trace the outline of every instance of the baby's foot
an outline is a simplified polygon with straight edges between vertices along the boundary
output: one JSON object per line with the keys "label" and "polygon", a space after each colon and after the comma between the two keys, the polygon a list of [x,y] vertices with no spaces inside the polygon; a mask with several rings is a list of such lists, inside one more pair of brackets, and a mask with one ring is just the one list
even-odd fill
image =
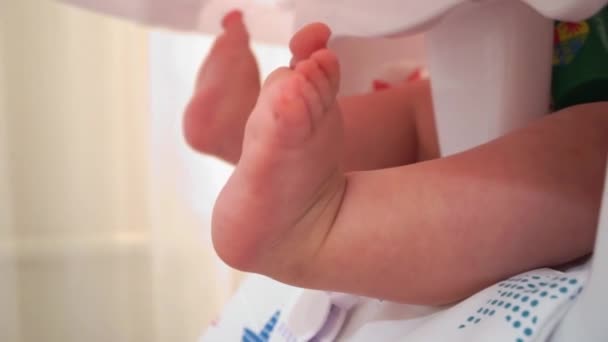
{"label": "baby's foot", "polygon": [[244,140],[243,154],[234,172],[217,201],[213,216],[213,240],[219,255],[229,264],[239,269],[263,273],[282,278],[286,272],[299,272],[299,267],[312,257],[324,239],[337,211],[346,181],[340,165],[343,142],[343,126],[341,114],[336,104],[336,96],[339,80],[339,67],[336,57],[328,49],[321,49],[312,54],[309,58],[301,61],[292,69],[283,68],[274,72],[264,85],[260,98],[247,124]]}
{"label": "baby's foot", "polygon": [[239,11],[232,11],[223,20],[224,33],[217,38],[199,73],[194,94],[185,112],[184,123],[184,134],[187,141],[194,149],[200,152],[214,155],[234,163],[238,160],[240,155],[245,125],[259,95],[260,89],[260,78],[257,63],[249,45],[249,36]]}

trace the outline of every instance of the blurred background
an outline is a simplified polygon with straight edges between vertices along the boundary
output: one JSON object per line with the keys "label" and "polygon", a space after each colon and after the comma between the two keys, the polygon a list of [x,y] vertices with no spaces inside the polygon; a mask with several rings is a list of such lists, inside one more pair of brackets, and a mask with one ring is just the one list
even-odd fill
{"label": "blurred background", "polygon": [[[214,200],[232,168],[215,159],[195,154],[186,146],[181,135],[181,113],[191,93],[197,69],[213,41],[213,37],[152,30],[127,22],[98,15],[48,0],[0,0],[0,342],[57,341],[195,341],[217,314],[238,284],[241,276],[228,268],[216,257],[210,241],[210,217]],[[288,51],[282,47],[254,43],[263,75],[289,61]]]}

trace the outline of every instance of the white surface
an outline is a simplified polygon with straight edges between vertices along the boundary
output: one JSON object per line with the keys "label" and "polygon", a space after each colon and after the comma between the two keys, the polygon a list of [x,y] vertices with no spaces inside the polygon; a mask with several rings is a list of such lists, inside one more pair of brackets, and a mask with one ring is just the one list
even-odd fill
{"label": "white surface", "polygon": [[463,151],[487,142],[526,124],[531,120],[549,112],[552,46],[553,40],[553,23],[519,1],[491,1],[466,4],[455,9],[430,31],[428,41],[430,62],[429,66],[438,133],[442,155],[448,155]]}
{"label": "white surface", "polygon": [[538,11],[544,16],[557,20],[575,22],[584,20],[596,13],[608,3],[608,0],[522,0]]}
{"label": "white surface", "polygon": [[333,318],[333,324],[326,330],[324,332],[322,336],[318,336],[315,338],[315,342],[334,342],[341,331],[345,322],[348,317],[348,311],[339,309],[335,314]]}
{"label": "white surface", "polygon": [[[580,287],[584,285],[588,274],[587,265],[564,272],[547,269],[531,271],[496,284],[453,306],[440,308],[404,305],[364,298],[353,309],[336,341],[362,342],[375,341],[398,341],[421,342],[436,341],[467,342],[515,342],[519,337],[527,341],[546,341],[564,313],[574,303],[570,296],[576,296]],[[246,328],[256,333],[263,330],[268,334],[270,342],[306,341],[293,331],[287,321],[291,316],[291,307],[288,303],[293,300],[304,300],[303,291],[257,275],[251,275],[228,305],[218,321],[206,333],[202,341],[240,341]],[[326,302],[324,298],[319,299],[315,291],[310,296],[310,307],[315,309],[316,301]],[[268,329],[267,320],[278,312],[277,323]],[[303,310],[301,314],[311,313],[316,310]],[[304,321],[310,317],[301,317]]]}
{"label": "white surface", "polygon": [[[375,36],[396,34],[408,31],[426,29],[454,7],[472,1],[462,0],[437,0],[429,1],[407,0],[383,0],[379,1],[359,0],[177,0],[170,1],[165,0],[59,0],[101,12],[123,17],[150,25],[167,27],[182,30],[196,30],[209,33],[217,32],[217,20],[230,9],[241,8],[251,19],[250,26],[255,37],[260,40],[270,42],[286,42],[291,32],[294,8],[297,15],[297,26],[312,21],[322,21],[328,24],[337,35]],[[553,19],[576,21],[590,16],[606,4],[606,0],[522,0],[543,15]],[[475,2],[495,2],[498,0],[487,0]],[[502,0],[512,2],[518,0]]]}
{"label": "white surface", "polygon": [[[488,0],[482,1],[460,0],[437,0],[429,1],[407,0],[380,0],[376,1],[362,0],[296,0],[296,22],[298,26],[311,21],[322,21],[327,23],[337,35],[371,36],[400,34],[406,32],[425,30],[432,26],[452,9],[462,4],[471,3],[516,2],[521,0]],[[608,2],[604,0],[522,0],[544,16],[554,19],[576,21],[589,17],[603,7]]]}
{"label": "white surface", "polygon": [[287,325],[294,335],[301,339],[306,341],[312,339],[321,329],[326,321],[332,305],[328,293],[324,291],[312,291],[303,290],[296,298],[289,310],[286,320]]}
{"label": "white surface", "polygon": [[296,16],[296,28],[313,21],[320,21],[326,23],[337,36],[380,36],[395,35],[399,33],[424,30],[437,20],[450,9],[467,0],[437,0],[429,1],[407,0],[383,0],[379,1],[359,0],[297,0],[295,8]]}
{"label": "white surface", "polygon": [[220,19],[229,11],[236,8],[241,9],[245,15],[245,19],[254,39],[262,42],[280,44],[286,44],[293,33],[293,12],[280,5],[282,0],[127,0],[58,0],[80,7],[106,14],[120,17],[154,27],[166,28],[183,31],[190,31],[211,34],[217,34],[220,30]]}
{"label": "white surface", "polygon": [[345,310],[349,310],[360,302],[361,298],[360,297],[347,294],[343,293],[339,293],[333,292],[335,293],[330,293],[332,303],[340,308]]}

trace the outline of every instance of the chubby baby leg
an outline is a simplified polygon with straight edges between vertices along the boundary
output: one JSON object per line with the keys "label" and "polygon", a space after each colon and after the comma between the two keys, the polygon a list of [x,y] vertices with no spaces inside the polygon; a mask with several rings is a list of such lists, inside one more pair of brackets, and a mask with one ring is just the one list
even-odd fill
{"label": "chubby baby leg", "polygon": [[[569,108],[541,119],[524,128],[491,142],[454,156],[402,167],[341,175],[339,165],[333,161],[339,150],[333,142],[313,137],[325,129],[335,135],[339,122],[325,126],[311,117],[308,121],[288,120],[306,131],[282,135],[283,129],[272,130],[278,135],[264,134],[261,128],[251,125],[252,137],[267,138],[266,142],[250,140],[251,158],[236,171],[218,204],[214,226],[214,238],[219,254],[235,267],[264,274],[293,285],[362,295],[414,304],[445,304],[462,299],[497,281],[534,268],[558,266],[591,253],[595,236],[608,148],[608,103],[596,103]],[[336,112],[328,111],[320,118],[328,123]],[[277,119],[285,112],[300,113],[304,111],[270,111]],[[306,141],[327,147],[306,147]],[[281,147],[281,153],[268,147]],[[285,74],[289,80],[294,74]]]}

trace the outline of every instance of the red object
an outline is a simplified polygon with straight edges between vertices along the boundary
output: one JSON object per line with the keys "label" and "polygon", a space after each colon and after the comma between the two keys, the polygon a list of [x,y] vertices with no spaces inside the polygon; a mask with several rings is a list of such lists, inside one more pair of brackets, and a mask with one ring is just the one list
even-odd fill
{"label": "red object", "polygon": [[558,46],[560,44],[560,40],[559,33],[556,27],[554,30],[554,46]]}
{"label": "red object", "polygon": [[[421,80],[423,79],[423,68],[419,68],[414,71],[408,75],[408,77],[403,82],[408,83]],[[389,89],[393,86],[390,83],[382,80],[374,80],[373,83],[373,90],[376,91],[380,91],[388,89]]]}
{"label": "red object", "polygon": [[243,15],[242,11],[237,9],[234,9],[226,14],[223,19],[222,22],[222,27],[226,28],[228,22],[234,19],[242,19]]}
{"label": "red object", "polygon": [[409,82],[417,81],[422,79],[422,69],[420,68],[418,68],[407,77],[406,81]]}
{"label": "red object", "polygon": [[581,29],[582,25],[579,23],[564,23],[568,31],[568,32],[573,33],[577,32]]}
{"label": "red object", "polygon": [[391,88],[391,85],[387,82],[379,80],[374,80],[373,83],[373,88],[375,91],[379,91],[384,90]]}

